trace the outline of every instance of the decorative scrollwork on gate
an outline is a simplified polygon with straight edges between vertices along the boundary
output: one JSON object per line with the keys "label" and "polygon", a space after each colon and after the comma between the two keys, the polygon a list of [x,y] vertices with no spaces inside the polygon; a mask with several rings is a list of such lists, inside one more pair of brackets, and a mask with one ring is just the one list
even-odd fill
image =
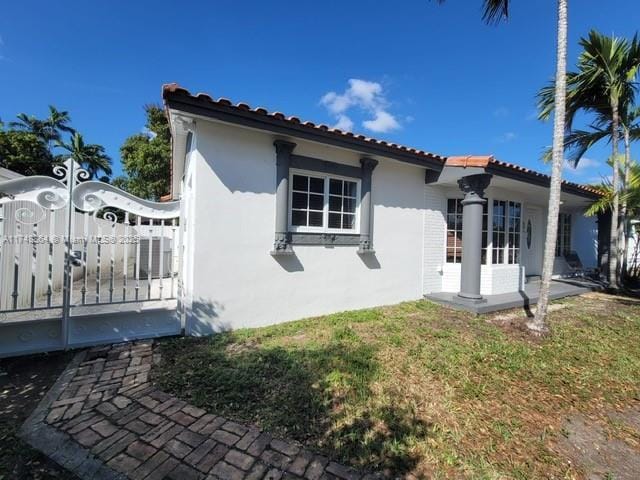
{"label": "decorative scrollwork on gate", "polygon": [[114,207],[131,213],[137,215],[159,219],[169,219],[178,217],[180,210],[180,201],[164,202],[160,203],[141,199],[112,185],[97,181],[87,181],[78,185],[74,190],[72,199],[75,207],[82,211],[95,212],[106,207]]}
{"label": "decorative scrollwork on gate", "polygon": [[[169,219],[179,217],[180,201],[162,202],[162,203],[141,199],[107,183],[89,180],[89,173],[74,161],[69,159],[63,163],[53,168],[53,173],[58,179],[45,176],[33,176],[14,179],[0,183],[0,204],[18,200],[29,201],[46,210],[57,210],[63,208],[71,201],[73,206],[78,210],[93,213],[107,207],[114,207],[133,214],[156,219]],[[44,212],[40,215],[30,211],[23,211],[16,219],[22,223],[33,224],[44,218]],[[72,192],[70,199],[68,194]],[[111,221],[111,217],[105,219]],[[70,188],[69,182],[73,183]]]}
{"label": "decorative scrollwork on gate", "polygon": [[[7,316],[34,321],[20,330],[20,335],[16,336],[16,351],[41,348],[33,344],[41,342],[47,350],[57,343],[59,348],[64,348],[81,338],[100,336],[111,339],[114,334],[125,335],[125,329],[140,334],[155,334],[159,331],[179,331],[179,319],[172,315],[167,320],[151,318],[143,321],[131,316],[119,323],[108,320],[80,328],[72,323],[82,316],[133,310],[141,302],[162,302],[162,309],[166,308],[165,301],[176,302],[180,295],[181,247],[181,234],[179,226],[180,202],[155,202],[139,198],[107,183],[91,180],[88,172],[71,158],[53,168],[53,176],[28,176],[0,182],[0,321],[0,327]],[[70,314],[75,307],[79,315]],[[158,305],[147,303],[154,309]]]}

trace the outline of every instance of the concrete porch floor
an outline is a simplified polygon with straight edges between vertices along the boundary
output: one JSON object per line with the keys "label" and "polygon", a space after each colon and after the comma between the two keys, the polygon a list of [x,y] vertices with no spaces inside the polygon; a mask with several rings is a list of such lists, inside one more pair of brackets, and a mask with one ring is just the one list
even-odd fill
{"label": "concrete porch floor", "polygon": [[[540,280],[535,280],[525,284],[524,291],[484,296],[486,302],[478,303],[466,302],[458,297],[456,293],[450,293],[444,292],[425,295],[426,299],[445,306],[478,314],[488,313],[496,311],[514,308],[527,308],[537,303],[540,285]],[[592,291],[599,291],[605,289],[601,283],[591,279],[582,277],[558,279],[552,281],[550,292],[550,299],[553,300],[565,297],[578,295]]]}

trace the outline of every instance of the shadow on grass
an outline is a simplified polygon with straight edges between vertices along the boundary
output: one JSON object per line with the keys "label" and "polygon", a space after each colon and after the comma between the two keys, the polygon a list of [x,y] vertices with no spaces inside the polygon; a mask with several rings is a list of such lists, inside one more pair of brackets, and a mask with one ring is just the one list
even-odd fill
{"label": "shadow on grass", "polygon": [[163,389],[209,411],[247,423],[252,423],[277,436],[301,441],[313,450],[320,450],[334,459],[367,469],[382,469],[395,476],[411,471],[420,459],[411,453],[413,444],[424,441],[432,426],[417,418],[410,409],[373,395],[371,385],[381,374],[374,347],[347,335],[337,336],[327,344],[308,343],[304,345],[264,346],[238,337],[231,331],[206,339],[180,338],[161,342],[162,362],[156,369],[155,378]]}

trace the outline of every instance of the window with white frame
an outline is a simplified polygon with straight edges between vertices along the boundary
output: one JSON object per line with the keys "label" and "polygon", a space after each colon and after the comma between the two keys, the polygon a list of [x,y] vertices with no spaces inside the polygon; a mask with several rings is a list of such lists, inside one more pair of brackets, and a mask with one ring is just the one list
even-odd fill
{"label": "window with white frame", "polygon": [[[447,226],[446,249],[446,263],[461,263],[462,253],[462,238],[463,210],[462,199],[448,199],[447,204]],[[487,203],[485,202],[483,209],[482,253],[481,260],[483,265],[487,263],[488,225],[488,212]]]}
{"label": "window with white frame", "polygon": [[290,193],[289,226],[292,231],[301,232],[309,232],[358,233],[358,219],[360,180],[351,179],[317,173],[298,171],[292,171],[290,175]]}
{"label": "window with white frame", "polygon": [[522,209],[521,204],[517,202],[498,200],[493,200],[492,229],[492,264],[518,264],[520,260],[520,247],[521,219]]}
{"label": "window with white frame", "polygon": [[493,203],[492,228],[492,264],[500,264],[504,263],[504,254],[506,239],[506,214],[507,202],[500,200],[494,200]]}
{"label": "window with white frame", "polygon": [[461,263],[462,249],[462,229],[463,207],[461,203],[461,199],[448,199],[447,210],[447,225],[446,248],[446,259],[447,263]]}
{"label": "window with white frame", "polygon": [[521,204],[518,202],[510,202],[508,204],[508,225],[507,264],[518,264],[520,260],[521,211]]}
{"label": "window with white frame", "polygon": [[571,249],[571,214],[564,213],[560,213],[559,217],[557,234],[556,251],[556,257],[564,256],[570,253]]}

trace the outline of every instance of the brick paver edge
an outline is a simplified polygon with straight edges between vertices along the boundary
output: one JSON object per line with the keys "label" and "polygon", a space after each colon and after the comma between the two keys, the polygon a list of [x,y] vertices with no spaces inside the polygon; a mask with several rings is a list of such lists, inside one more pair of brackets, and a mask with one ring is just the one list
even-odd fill
{"label": "brick paver edge", "polygon": [[88,350],[82,350],[71,360],[65,369],[22,426],[19,432],[19,437],[69,471],[75,474],[80,478],[92,478],[98,480],[127,480],[126,476],[113,470],[92,454],[89,450],[82,447],[67,434],[49,425],[45,421],[50,406],[67,387],[69,383],[74,377],[78,367],[86,357]]}

